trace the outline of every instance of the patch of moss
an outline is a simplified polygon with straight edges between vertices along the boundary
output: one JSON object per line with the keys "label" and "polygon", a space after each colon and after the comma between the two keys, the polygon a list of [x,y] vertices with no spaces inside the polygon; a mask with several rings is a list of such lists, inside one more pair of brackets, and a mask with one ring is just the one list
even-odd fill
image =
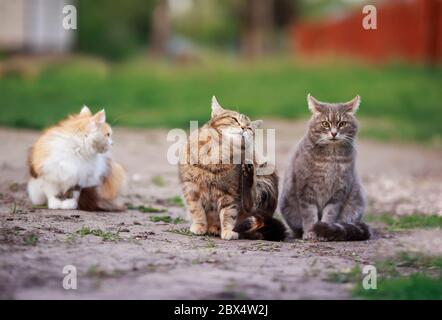
{"label": "patch of moss", "polygon": [[35,209],[48,209],[48,206],[46,205],[32,205],[32,208]]}
{"label": "patch of moss", "polygon": [[160,216],[151,216],[150,219],[153,222],[161,222],[177,224],[183,223],[184,221],[181,217],[173,218],[171,216],[167,215],[164,215]]}
{"label": "patch of moss", "polygon": [[137,206],[128,205],[128,209],[131,210],[138,210],[139,212],[148,213],[158,213],[167,212],[167,210],[163,208],[147,207],[143,205]]}
{"label": "patch of moss", "polygon": [[357,265],[352,268],[345,269],[338,272],[332,272],[328,274],[325,280],[329,282],[338,283],[353,283],[358,281],[361,277],[361,271],[360,267]]}
{"label": "patch of moss", "polygon": [[206,242],[206,247],[210,249],[212,248],[216,248],[216,244],[214,240],[210,237],[206,235],[205,237],[204,235],[204,239]]}
{"label": "patch of moss", "polygon": [[100,229],[91,229],[87,227],[82,227],[82,228],[76,231],[75,234],[79,235],[81,237],[88,236],[86,235],[91,235],[96,236],[102,238],[103,241],[116,241],[121,240],[121,238],[118,233],[115,233],[104,231]]}
{"label": "patch of moss", "polygon": [[184,207],[184,205],[183,201],[180,196],[173,196],[175,197],[171,197],[167,199],[167,202],[171,205],[180,207]]}
{"label": "patch of moss", "polygon": [[89,267],[86,272],[86,275],[90,277],[102,279],[107,278],[115,277],[120,275],[121,273],[121,271],[117,270],[109,271],[105,270],[98,265],[93,265]]}
{"label": "patch of moss", "polygon": [[26,245],[35,246],[37,244],[38,240],[38,236],[34,234],[29,234],[24,237],[24,242]]}
{"label": "patch of moss", "polygon": [[396,256],[382,260],[377,262],[376,265],[378,272],[384,274],[388,276],[396,276],[400,275],[399,268],[412,268],[420,271],[421,272],[429,272],[433,270],[438,270],[442,272],[442,257],[438,256],[430,256],[414,252],[399,252]]}
{"label": "patch of moss", "polygon": [[188,236],[198,236],[194,234],[187,228],[177,228],[179,229],[174,228],[165,231],[181,235]]}
{"label": "patch of moss", "polygon": [[437,300],[442,299],[442,257],[438,256],[429,256],[418,253],[410,252],[401,252],[394,256],[386,259],[380,260],[375,263],[377,274],[377,289],[364,289],[362,285],[362,280],[365,275],[362,274],[360,266],[356,265],[350,269],[328,274],[326,280],[337,283],[349,283],[354,284],[351,294],[356,298],[371,299],[433,299]]}
{"label": "patch of moss", "polygon": [[437,215],[428,215],[416,214],[404,216],[399,216],[391,214],[382,214],[378,215],[370,214],[365,216],[365,221],[370,222],[374,222],[378,221],[386,224],[391,231],[397,231],[405,229],[422,228],[442,228],[442,217]]}
{"label": "patch of moss", "polygon": [[360,283],[352,291],[353,296],[361,298],[369,299],[404,300],[442,300],[442,274],[435,278],[422,274],[414,273],[409,276],[402,276],[384,279],[378,277],[377,289],[369,290],[364,289]]}

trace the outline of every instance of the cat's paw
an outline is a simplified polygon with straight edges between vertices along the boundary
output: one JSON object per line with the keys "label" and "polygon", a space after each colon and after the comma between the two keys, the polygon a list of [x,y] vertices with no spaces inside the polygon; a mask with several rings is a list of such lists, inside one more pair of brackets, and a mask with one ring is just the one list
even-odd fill
{"label": "cat's paw", "polygon": [[208,232],[210,235],[219,236],[221,232],[220,227],[219,225],[210,225],[208,228]]}
{"label": "cat's paw", "polygon": [[48,208],[51,209],[61,209],[62,207],[62,201],[57,198],[49,198],[48,201]]}
{"label": "cat's paw", "polygon": [[226,240],[235,240],[239,238],[239,234],[238,233],[231,230],[223,230],[221,233],[221,239]]}
{"label": "cat's paw", "polygon": [[318,240],[318,238],[316,234],[312,231],[308,231],[303,234],[303,240],[307,241]]}
{"label": "cat's paw", "polygon": [[190,227],[190,231],[194,234],[199,235],[203,235],[207,233],[207,225],[200,223],[192,223]]}
{"label": "cat's paw", "polygon": [[78,205],[78,202],[74,199],[66,199],[62,201],[61,205],[61,209],[72,210],[73,210],[77,209]]}

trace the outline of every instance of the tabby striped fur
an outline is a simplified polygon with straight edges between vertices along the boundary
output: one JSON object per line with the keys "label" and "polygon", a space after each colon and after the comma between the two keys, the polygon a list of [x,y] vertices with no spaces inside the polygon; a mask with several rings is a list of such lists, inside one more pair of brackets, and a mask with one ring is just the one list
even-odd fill
{"label": "tabby striped fur", "polygon": [[[193,234],[203,234],[220,235],[222,239],[229,240],[241,238],[266,238],[268,221],[272,221],[278,198],[277,176],[275,172],[267,176],[257,176],[255,170],[256,163],[244,164],[244,146],[253,139],[253,131],[262,123],[259,121],[251,122],[248,117],[237,112],[226,110],[219,105],[215,98],[212,98],[212,118],[202,127],[191,134],[183,150],[183,161],[179,167],[179,175],[188,209],[192,221],[190,229]],[[214,152],[229,155],[226,163],[210,163]],[[222,145],[221,140],[229,136],[241,138],[241,145]],[[240,163],[234,163],[234,153],[241,155]],[[284,236],[276,237],[272,235],[271,237],[280,239]],[[250,216],[256,218],[247,220]],[[199,150],[194,150],[196,145]]]}

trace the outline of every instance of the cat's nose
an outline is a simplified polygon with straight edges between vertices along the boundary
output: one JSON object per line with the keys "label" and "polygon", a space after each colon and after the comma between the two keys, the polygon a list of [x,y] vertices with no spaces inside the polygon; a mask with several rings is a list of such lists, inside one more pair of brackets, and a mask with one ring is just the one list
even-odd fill
{"label": "cat's nose", "polygon": [[332,137],[336,137],[337,136],[337,132],[331,132]]}

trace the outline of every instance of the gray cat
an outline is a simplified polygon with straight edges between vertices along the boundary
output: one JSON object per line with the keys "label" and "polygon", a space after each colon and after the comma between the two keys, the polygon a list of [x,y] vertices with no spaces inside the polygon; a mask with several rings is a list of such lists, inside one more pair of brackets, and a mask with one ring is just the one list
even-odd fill
{"label": "gray cat", "polygon": [[285,219],[294,232],[295,237],[306,240],[337,241],[365,240],[370,238],[371,233],[369,227],[361,221],[365,206],[365,198],[363,189],[358,177],[355,166],[356,151],[355,140],[358,124],[354,115],[360,105],[360,97],[356,96],[353,100],[345,103],[327,103],[318,101],[309,94],[307,99],[309,108],[313,114],[309,122],[308,131],[299,144],[292,157],[284,178],[282,191],[279,201],[281,211]]}

